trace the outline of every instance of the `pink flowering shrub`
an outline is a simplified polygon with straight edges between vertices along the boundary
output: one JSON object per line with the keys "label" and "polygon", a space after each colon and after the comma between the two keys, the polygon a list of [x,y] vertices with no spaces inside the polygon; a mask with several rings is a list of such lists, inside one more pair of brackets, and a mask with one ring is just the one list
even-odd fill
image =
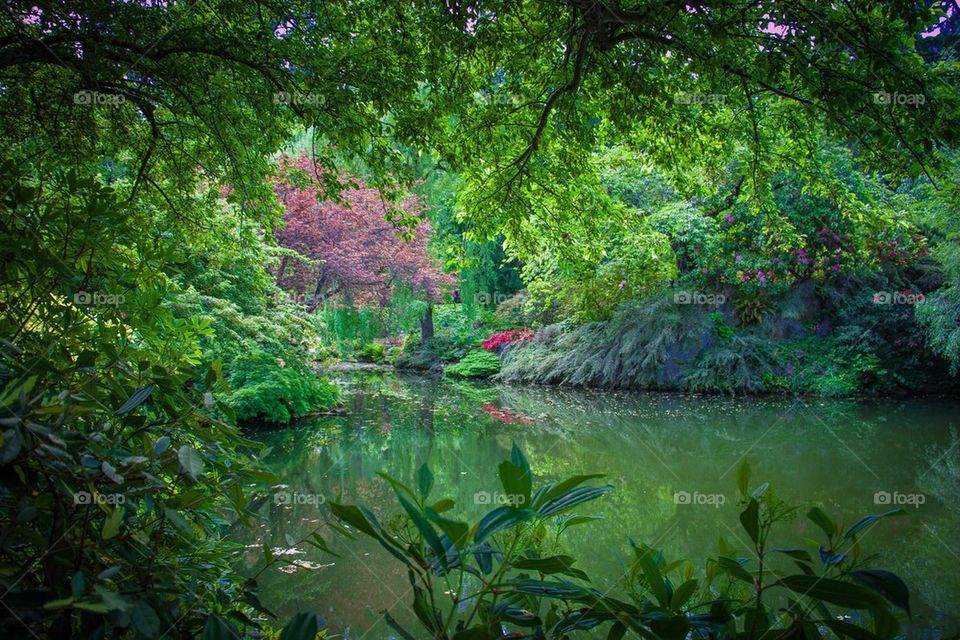
{"label": "pink flowering shrub", "polygon": [[483,348],[489,351],[498,352],[504,347],[514,342],[520,342],[529,340],[533,338],[534,332],[530,329],[522,329],[520,330],[508,330],[496,333],[492,335],[481,343]]}

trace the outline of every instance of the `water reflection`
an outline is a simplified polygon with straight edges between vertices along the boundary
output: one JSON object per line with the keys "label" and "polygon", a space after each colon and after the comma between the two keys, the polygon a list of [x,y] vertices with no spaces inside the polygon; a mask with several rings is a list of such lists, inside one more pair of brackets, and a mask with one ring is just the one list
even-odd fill
{"label": "water reflection", "polygon": [[[960,605],[960,452],[954,431],[958,404],[944,399],[844,401],[809,399],[739,399],[458,383],[392,374],[358,374],[340,379],[349,415],[308,421],[282,431],[258,435],[273,447],[270,464],[283,480],[264,509],[265,521],[243,533],[246,569],[252,574],[263,564],[263,544],[289,560],[281,570],[270,568],[260,578],[263,603],[285,616],[310,607],[323,613],[336,633],[351,629],[353,637],[390,638],[379,612],[386,608],[398,619],[409,618],[407,576],[378,546],[363,539],[346,545],[325,528],[327,499],[363,503],[384,520],[393,515],[392,491],[377,471],[411,482],[420,463],[429,463],[435,474],[434,495],[454,498],[463,517],[476,519],[500,488],[496,470],[515,440],[529,457],[538,483],[581,473],[603,472],[618,489],[579,511],[604,517],[602,522],[570,529],[566,543],[601,590],[613,586],[621,575],[629,537],[663,547],[670,557],[688,557],[699,563],[715,552],[719,536],[738,546],[734,468],[746,456],[756,478],[768,481],[787,502],[819,505],[847,526],[863,516],[901,504],[912,516],[893,519],[871,531],[863,546],[881,556],[876,564],[897,571],[911,587],[917,621],[911,635],[923,636],[954,628]],[[794,546],[816,533],[804,517],[786,526],[784,543]],[[333,560],[302,541],[318,528],[343,558]]]}

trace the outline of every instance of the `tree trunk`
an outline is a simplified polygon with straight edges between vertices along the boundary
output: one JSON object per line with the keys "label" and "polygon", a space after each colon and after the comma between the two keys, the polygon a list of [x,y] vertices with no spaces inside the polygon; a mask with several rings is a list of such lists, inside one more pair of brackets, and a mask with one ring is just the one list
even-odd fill
{"label": "tree trunk", "polygon": [[427,310],[420,321],[421,333],[421,343],[424,347],[427,346],[429,340],[434,337],[434,330],[432,304],[428,304]]}

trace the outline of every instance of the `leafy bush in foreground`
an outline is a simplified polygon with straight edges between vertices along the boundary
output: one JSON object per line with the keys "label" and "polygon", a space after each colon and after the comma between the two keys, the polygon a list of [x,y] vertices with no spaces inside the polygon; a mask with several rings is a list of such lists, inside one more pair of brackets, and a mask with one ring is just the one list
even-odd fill
{"label": "leafy bush in foreground", "polygon": [[515,444],[510,459],[499,464],[499,476],[507,504],[494,508],[473,524],[448,515],[456,505],[452,499],[432,497],[433,475],[425,465],[418,470],[416,490],[382,473],[394,490],[405,517],[383,526],[370,511],[353,505],[331,504],[332,513],[344,524],[378,542],[407,569],[413,597],[412,609],[425,634],[415,635],[385,611],[385,619],[401,638],[429,637],[444,640],[493,640],[498,638],[561,639],[596,628],[607,628],[607,638],[641,637],[647,640],[758,639],[800,640],[821,638],[821,627],[850,640],[890,640],[900,632],[896,611],[910,616],[909,592],[901,579],[886,570],[870,567],[860,552],[860,539],[879,519],[903,513],[899,510],[865,517],[844,531],[816,506],[806,515],[822,532],[825,540],[813,554],[802,548],[772,547],[769,542],[774,527],[798,510],[783,503],[766,484],[752,488],[746,462],[738,469],[737,482],[743,508],[739,518],[748,551],[724,548],[697,576],[690,562],[668,560],[655,548],[630,542],[634,553],[619,594],[590,587],[590,578],[570,556],[558,553],[544,541],[560,539],[568,528],[597,519],[570,513],[575,507],[606,495],[613,486],[584,484],[601,476],[581,475],[534,489],[531,468]]}

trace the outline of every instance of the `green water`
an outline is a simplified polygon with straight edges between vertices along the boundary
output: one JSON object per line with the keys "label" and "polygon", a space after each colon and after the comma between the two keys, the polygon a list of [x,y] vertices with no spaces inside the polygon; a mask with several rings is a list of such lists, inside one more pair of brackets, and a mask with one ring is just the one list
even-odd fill
{"label": "green water", "polygon": [[[452,497],[462,517],[475,521],[500,490],[496,469],[515,440],[530,458],[536,484],[582,473],[603,472],[617,489],[602,500],[582,506],[577,513],[601,515],[602,521],[569,529],[565,545],[601,591],[616,586],[629,550],[628,537],[663,548],[669,559],[687,557],[702,567],[706,557],[716,555],[718,538],[746,550],[737,522],[734,469],[745,456],[752,466],[755,483],[766,481],[789,503],[817,504],[848,526],[864,515],[886,511],[898,500],[911,515],[887,520],[863,538],[863,549],[880,555],[875,564],[898,572],[910,587],[916,616],[910,635],[931,639],[956,630],[960,601],[960,448],[955,445],[960,403],[945,399],[830,401],[815,399],[740,399],[459,383],[402,375],[358,374],[339,378],[348,415],[305,421],[282,431],[258,434],[274,448],[268,461],[285,486],[277,490],[297,504],[266,504],[263,523],[243,532],[245,571],[253,575],[263,564],[262,544],[291,561],[284,567],[267,569],[260,577],[262,602],[283,616],[311,608],[324,615],[333,631],[351,638],[394,638],[379,612],[387,608],[398,620],[409,620],[410,593],[405,571],[374,543],[334,541],[339,560],[298,542],[328,518],[324,500],[360,501],[385,521],[395,512],[391,488],[375,474],[383,471],[410,484],[419,465],[427,461],[437,477],[432,497]],[[820,533],[804,518],[804,508],[795,521],[785,524],[782,543],[797,547]]]}

